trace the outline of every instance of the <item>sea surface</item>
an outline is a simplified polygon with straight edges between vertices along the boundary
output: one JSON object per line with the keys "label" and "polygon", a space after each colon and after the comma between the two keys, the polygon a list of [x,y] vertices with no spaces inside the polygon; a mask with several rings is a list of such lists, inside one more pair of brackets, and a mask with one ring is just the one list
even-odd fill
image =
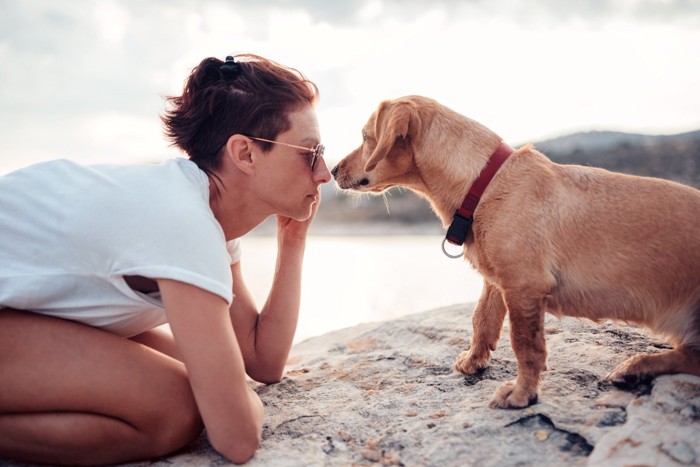
{"label": "sea surface", "polygon": [[[312,236],[308,238],[303,271],[301,308],[295,343],[314,336],[362,323],[387,320],[418,312],[450,305],[477,301],[482,289],[482,279],[464,259],[449,259],[441,250],[442,237],[434,235],[388,236]],[[262,306],[267,298],[274,271],[277,250],[275,237],[252,237],[242,238],[243,256],[241,265],[246,283],[258,305]],[[471,327],[470,323],[465,323],[465,330]]]}

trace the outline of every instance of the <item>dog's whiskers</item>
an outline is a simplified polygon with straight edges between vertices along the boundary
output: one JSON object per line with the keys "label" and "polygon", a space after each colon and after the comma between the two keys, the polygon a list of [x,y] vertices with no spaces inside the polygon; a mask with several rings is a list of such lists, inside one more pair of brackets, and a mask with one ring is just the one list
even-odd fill
{"label": "dog's whiskers", "polygon": [[390,215],[390,212],[388,200],[386,193],[388,192],[382,192],[382,197],[384,201],[385,206],[388,214]]}

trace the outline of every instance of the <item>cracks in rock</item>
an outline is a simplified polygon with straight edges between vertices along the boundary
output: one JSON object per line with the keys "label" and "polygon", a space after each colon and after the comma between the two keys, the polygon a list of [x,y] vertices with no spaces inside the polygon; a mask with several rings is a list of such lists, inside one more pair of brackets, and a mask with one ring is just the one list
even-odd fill
{"label": "cracks in rock", "polygon": [[[325,420],[325,418],[321,415],[316,414],[314,415],[304,415],[284,421],[275,427],[273,428],[266,428],[263,432],[263,438],[267,438],[274,435],[279,434],[277,433],[285,434],[292,438],[298,438],[309,433],[308,424],[308,420],[318,418]],[[307,428],[299,429],[295,428],[298,424]]]}
{"label": "cracks in rock", "polygon": [[480,369],[475,373],[471,375],[465,375],[463,382],[464,386],[473,386],[485,379],[495,379],[489,375],[489,369],[487,368],[485,369]]}
{"label": "cracks in rock", "polygon": [[539,414],[528,415],[506,425],[505,428],[525,428],[531,430],[535,430],[535,438],[540,442],[549,442],[556,443],[561,451],[569,452],[576,456],[589,456],[594,447],[580,434],[556,427],[552,420],[544,414],[538,413]]}
{"label": "cracks in rock", "polygon": [[627,422],[627,412],[623,407],[618,410],[612,411],[606,414],[597,422],[596,427],[609,427],[621,425]]}
{"label": "cracks in rock", "polygon": [[333,442],[333,440],[332,436],[326,436],[326,444],[324,445],[322,449],[325,454],[329,455],[334,452],[336,448]]}
{"label": "cracks in rock", "polygon": [[473,374],[464,376],[463,383],[466,386],[473,386],[484,380],[505,381],[513,378],[515,374],[515,370],[506,365],[500,364],[500,361],[494,359],[488,367],[479,370]]}

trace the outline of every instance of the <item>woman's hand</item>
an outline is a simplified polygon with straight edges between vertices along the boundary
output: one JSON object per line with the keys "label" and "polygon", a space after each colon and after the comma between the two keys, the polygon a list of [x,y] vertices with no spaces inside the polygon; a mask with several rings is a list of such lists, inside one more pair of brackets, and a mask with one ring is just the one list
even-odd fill
{"label": "woman's hand", "polygon": [[319,194],[319,198],[312,206],[311,215],[306,219],[302,221],[296,220],[292,218],[279,215],[277,215],[278,238],[281,239],[284,237],[292,239],[305,240],[310,226],[317,212],[320,201],[320,192]]}

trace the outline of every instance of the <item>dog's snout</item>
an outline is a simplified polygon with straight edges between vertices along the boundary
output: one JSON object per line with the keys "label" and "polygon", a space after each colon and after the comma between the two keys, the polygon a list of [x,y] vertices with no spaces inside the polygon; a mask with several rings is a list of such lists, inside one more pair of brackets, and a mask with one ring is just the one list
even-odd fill
{"label": "dog's snout", "polygon": [[339,169],[339,165],[336,165],[331,171],[333,178],[337,178],[337,176]]}
{"label": "dog's snout", "polygon": [[364,178],[359,181],[358,185],[365,186],[369,184],[369,180],[368,178]]}

